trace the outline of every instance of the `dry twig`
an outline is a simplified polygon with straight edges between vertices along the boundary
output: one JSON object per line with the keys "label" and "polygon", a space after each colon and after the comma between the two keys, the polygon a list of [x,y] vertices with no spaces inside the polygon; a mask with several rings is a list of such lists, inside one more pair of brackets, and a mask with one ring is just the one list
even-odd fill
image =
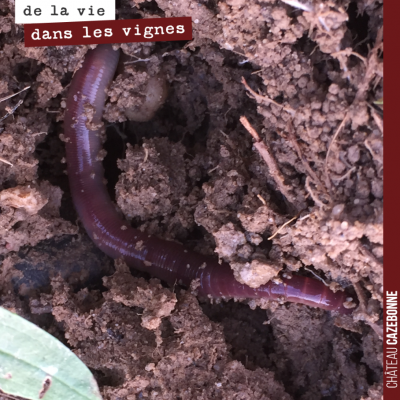
{"label": "dry twig", "polygon": [[258,151],[266,163],[269,169],[271,175],[281,192],[288,200],[288,201],[294,205],[296,204],[295,199],[291,192],[289,187],[284,183],[285,178],[280,171],[277,164],[270,151],[267,145],[263,142],[262,142],[260,137],[253,127],[251,126],[249,122],[245,116],[241,116],[240,121],[242,124],[255,140],[254,146]]}
{"label": "dry twig", "polygon": [[13,164],[7,160],[2,157],[0,157],[0,162],[2,162],[11,166],[13,166]]}
{"label": "dry twig", "polygon": [[248,120],[245,116],[241,116],[240,119],[240,121],[242,124],[246,129],[252,136],[255,140],[257,142],[261,142],[261,139],[257,132],[251,125]]}
{"label": "dry twig", "polygon": [[13,97],[30,88],[32,86],[28,86],[18,92],[13,94],[0,99],[0,102],[2,102],[9,99]]}

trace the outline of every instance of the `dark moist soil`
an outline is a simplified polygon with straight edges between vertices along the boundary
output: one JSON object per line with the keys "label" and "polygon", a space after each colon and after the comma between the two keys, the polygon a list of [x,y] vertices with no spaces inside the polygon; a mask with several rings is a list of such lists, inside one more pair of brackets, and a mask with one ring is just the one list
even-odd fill
{"label": "dark moist soil", "polygon": [[[41,326],[70,347],[93,371],[105,399],[303,399],[382,399],[382,391],[382,231],[382,109],[374,103],[382,97],[382,0],[316,2],[307,12],[291,7],[281,0],[253,1],[117,1],[118,18],[192,16],[194,41],[186,42],[133,43],[120,45],[124,52],[105,112],[107,134],[105,168],[111,194],[132,225],[164,238],[176,240],[200,253],[214,254],[230,263],[239,281],[258,287],[281,269],[281,274],[318,275],[335,289],[346,288],[360,304],[351,317],[338,317],[324,311],[300,305],[259,302],[206,302],[177,286],[173,290],[106,257],[88,239],[77,218],[69,193],[62,136],[65,99],[71,78],[88,50],[87,46],[24,48],[22,26],[14,24],[14,1],[0,0],[0,98],[7,97],[30,85],[30,89],[0,103],[0,119],[21,100],[22,104],[0,124],[0,304]],[[126,115],[143,103],[149,78],[164,75],[169,88],[167,100],[148,123],[128,121]],[[268,164],[253,145],[254,140],[238,119],[244,115],[266,145]],[[272,238],[280,227],[297,215]]]}

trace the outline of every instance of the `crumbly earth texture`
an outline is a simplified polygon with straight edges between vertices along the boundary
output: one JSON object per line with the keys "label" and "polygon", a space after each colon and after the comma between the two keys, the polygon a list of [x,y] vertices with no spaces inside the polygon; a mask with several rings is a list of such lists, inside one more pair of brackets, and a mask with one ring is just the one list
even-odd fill
{"label": "crumbly earth texture", "polygon": [[[69,346],[93,372],[105,399],[302,399],[382,399],[382,319],[383,205],[382,58],[382,0],[300,2],[283,0],[161,1],[117,0],[118,19],[190,16],[193,22],[193,41],[185,42],[132,43],[119,45],[123,53],[104,114],[107,131],[106,177],[117,205],[132,225],[151,234],[183,243],[187,248],[228,261],[238,281],[256,287],[281,275],[318,275],[334,290],[347,289],[357,305],[352,316],[341,317],[300,305],[259,301],[237,302],[206,301],[179,287],[167,288],[157,280],[129,270],[120,259],[113,263],[92,245],[78,221],[68,190],[62,124],[68,86],[89,47],[83,46],[24,48],[23,26],[14,24],[14,0],[0,0],[0,304],[41,326]],[[169,91],[165,102],[150,121],[130,121],[126,116],[140,113],[151,78],[162,76]]]}

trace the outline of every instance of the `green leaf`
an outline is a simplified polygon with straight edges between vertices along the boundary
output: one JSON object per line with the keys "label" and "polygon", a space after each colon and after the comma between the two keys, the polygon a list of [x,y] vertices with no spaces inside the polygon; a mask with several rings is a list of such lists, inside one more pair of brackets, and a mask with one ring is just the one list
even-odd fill
{"label": "green leaf", "polygon": [[90,371],[79,359],[76,355],[54,337],[28,321],[0,307],[0,389],[5,393],[26,398],[32,400],[100,400],[101,396],[96,382]]}

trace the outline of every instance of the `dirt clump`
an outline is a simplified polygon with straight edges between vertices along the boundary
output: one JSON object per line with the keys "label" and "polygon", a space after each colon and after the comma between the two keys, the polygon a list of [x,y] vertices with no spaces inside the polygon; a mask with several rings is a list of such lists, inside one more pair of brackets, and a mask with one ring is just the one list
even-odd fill
{"label": "dirt clump", "polygon": [[[100,299],[99,293],[84,290],[74,295],[63,281],[54,280],[52,304],[54,316],[58,322],[62,322],[65,328],[65,336],[77,355],[94,371],[100,382],[104,379],[103,394],[106,399],[122,398],[131,399],[161,396],[165,399],[191,399],[195,398],[206,399],[212,398],[227,399],[239,394],[244,399],[287,399],[291,398],[275,380],[272,373],[258,369],[254,371],[246,370],[242,364],[231,359],[221,328],[218,324],[211,322],[203,313],[195,297],[183,292],[178,294],[178,299],[154,280],[147,284],[142,278],[131,286],[121,285],[121,280],[127,284],[136,279],[127,275],[127,267],[120,264],[115,275],[107,279],[105,283],[113,288],[104,294],[106,298]],[[158,324],[149,324],[149,315],[157,310]],[[126,290],[137,293],[127,297]]]}

